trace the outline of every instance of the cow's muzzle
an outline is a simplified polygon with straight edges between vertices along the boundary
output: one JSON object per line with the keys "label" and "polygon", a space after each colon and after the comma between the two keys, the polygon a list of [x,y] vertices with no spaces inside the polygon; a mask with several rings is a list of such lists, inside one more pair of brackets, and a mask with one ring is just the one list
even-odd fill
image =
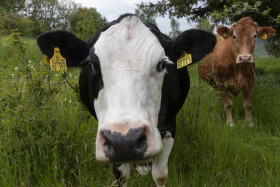
{"label": "cow's muzzle", "polygon": [[96,141],[96,160],[104,162],[119,162],[140,161],[145,160],[159,153],[162,149],[162,144],[161,137],[157,129],[158,128],[153,128],[147,125],[123,125],[115,124],[108,127],[99,129]]}
{"label": "cow's muzzle", "polygon": [[105,155],[110,161],[115,162],[123,162],[129,160],[129,161],[143,159],[144,157],[144,153],[146,152],[147,148],[147,138],[144,127],[138,127],[140,128],[136,128],[130,129],[124,136],[120,133],[116,132],[112,132],[109,130],[105,130],[101,132],[105,140],[104,144],[107,148],[107,150],[105,150]]}
{"label": "cow's muzzle", "polygon": [[250,63],[254,63],[254,60],[252,55],[248,54],[244,55],[243,53],[243,55],[239,55],[237,58],[237,64]]}

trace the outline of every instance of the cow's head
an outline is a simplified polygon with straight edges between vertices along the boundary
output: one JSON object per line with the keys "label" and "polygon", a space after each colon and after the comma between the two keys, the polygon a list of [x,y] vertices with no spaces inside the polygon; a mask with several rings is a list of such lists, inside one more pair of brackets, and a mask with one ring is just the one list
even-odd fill
{"label": "cow's head", "polygon": [[217,28],[217,33],[226,39],[230,39],[233,52],[237,64],[242,63],[252,63],[254,62],[253,55],[255,46],[256,38],[259,37],[259,38],[264,40],[273,36],[276,30],[270,27],[259,27],[257,23],[253,21],[250,17],[244,17],[238,21],[233,24],[231,28],[225,27],[221,27]]}
{"label": "cow's head", "polygon": [[131,15],[124,15],[101,30],[97,35],[86,42],[84,42],[68,32],[60,31],[45,33],[38,37],[38,44],[42,52],[51,58],[54,47],[59,47],[62,55],[66,58],[68,66],[82,66],[82,71],[80,77],[80,93],[83,101],[92,114],[98,121],[98,130],[96,140],[96,160],[107,162],[105,161],[119,162],[137,160],[142,160],[154,156],[162,150],[162,143],[160,134],[157,128],[158,118],[161,100],[161,92],[163,81],[167,66],[176,66],[176,60],[178,60],[184,51],[193,55],[193,62],[197,62],[212,50],[216,42],[216,38],[210,33],[198,30],[192,30],[186,31],[179,35],[176,39],[172,40],[160,32],[157,27],[149,23],[141,22],[138,17]]}

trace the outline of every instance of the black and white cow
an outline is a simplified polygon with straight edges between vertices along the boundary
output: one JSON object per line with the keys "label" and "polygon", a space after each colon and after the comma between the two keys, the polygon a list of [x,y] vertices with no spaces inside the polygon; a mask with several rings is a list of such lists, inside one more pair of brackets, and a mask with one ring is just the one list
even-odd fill
{"label": "black and white cow", "polygon": [[[85,42],[68,32],[64,31],[47,32],[39,36],[37,41],[41,51],[49,57],[53,56],[54,47],[59,47],[62,55],[66,58],[68,67],[80,66],[82,70],[79,82],[81,99],[94,118],[98,120],[98,130],[96,140],[96,157],[98,161],[115,163],[115,173],[122,186],[126,186],[130,173],[129,162],[139,162],[148,161],[152,162],[152,175],[157,186],[165,186],[168,174],[168,158],[173,145],[176,128],[176,115],[182,106],[189,91],[190,81],[187,68],[177,69],[176,62],[184,52],[191,54],[193,62],[197,62],[213,50],[216,43],[216,37],[209,32],[198,30],[187,30],[173,40],[161,33],[157,27],[151,23],[143,22],[133,14],[125,14],[109,24],[100,31],[92,38]],[[148,167],[138,165],[136,169],[142,174],[148,173]]]}

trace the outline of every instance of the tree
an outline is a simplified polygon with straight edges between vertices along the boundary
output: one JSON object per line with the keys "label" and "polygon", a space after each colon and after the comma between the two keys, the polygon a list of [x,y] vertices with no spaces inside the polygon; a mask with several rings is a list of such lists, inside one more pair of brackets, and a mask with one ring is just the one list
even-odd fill
{"label": "tree", "polygon": [[[226,20],[222,16],[217,19],[212,19],[216,25],[221,24],[231,24],[238,20],[242,17],[249,16],[261,26],[270,26],[276,29],[276,30],[280,30],[280,24],[276,21],[280,19],[280,0],[267,0],[263,1],[251,0],[175,0],[160,0],[155,3],[151,3],[141,4],[137,6],[140,8],[150,9],[157,12],[162,16],[167,15],[170,17],[174,17],[174,16],[178,18],[185,17],[190,21],[198,21],[201,17],[210,20],[214,13],[224,13]],[[279,56],[280,54],[280,34],[278,31],[273,38],[268,41],[267,49],[274,55]]]}
{"label": "tree", "polygon": [[94,8],[78,8],[77,12],[72,14],[70,17],[70,30],[74,33],[80,38],[85,40],[90,38],[90,37],[94,36],[94,34],[104,27],[107,23],[107,22],[106,18],[102,17],[102,15]]}
{"label": "tree", "polygon": [[157,16],[157,11],[153,10],[148,7],[145,7],[143,2],[141,2],[141,3],[138,7],[138,9],[135,9],[135,14],[143,21],[149,22],[154,24],[157,25],[156,20],[156,19],[158,15]]}
{"label": "tree", "polygon": [[196,21],[198,22],[196,26],[194,27],[197,29],[205,30],[213,33],[214,31],[215,25],[211,23],[208,19],[202,18],[200,18]]}
{"label": "tree", "polygon": [[[158,3],[142,3],[138,5],[137,4],[138,8],[143,9],[150,9],[154,11],[163,16],[168,15],[171,17],[175,16],[176,18],[188,17],[188,19],[196,21],[199,17],[201,17],[205,18],[209,17],[209,13],[215,10],[219,11],[223,9],[224,5],[229,6],[236,2],[248,2],[253,3],[257,1],[255,0],[202,0],[160,0],[156,2]],[[273,0],[276,1],[278,0]]]}
{"label": "tree", "polygon": [[7,11],[10,12],[17,12],[23,9],[25,5],[25,0],[1,0],[0,3],[0,7],[1,7]]}
{"label": "tree", "polygon": [[171,31],[169,32],[168,36],[173,39],[177,37],[181,32],[179,28],[180,26],[178,22],[175,18],[170,18]]}
{"label": "tree", "polygon": [[63,1],[55,0],[26,0],[26,6],[22,14],[24,15],[33,21],[38,22],[38,21],[43,23],[43,30],[48,31],[60,29],[64,29],[65,30],[70,28],[70,23],[69,18],[70,20],[70,15],[74,13],[77,9],[78,5],[71,1],[66,1],[68,2],[63,3]]}
{"label": "tree", "polygon": [[3,20],[4,22],[4,27],[3,27],[5,35],[6,34],[10,34],[12,30],[17,30],[24,35],[30,35],[28,34],[32,32],[32,21],[18,14],[10,12],[4,12]]}

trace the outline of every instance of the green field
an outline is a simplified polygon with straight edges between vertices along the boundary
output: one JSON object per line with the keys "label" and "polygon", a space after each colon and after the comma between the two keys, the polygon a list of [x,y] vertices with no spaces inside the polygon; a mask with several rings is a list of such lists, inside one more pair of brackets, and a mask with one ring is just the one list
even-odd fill
{"label": "green field", "polygon": [[[44,58],[36,45],[36,41],[32,39],[21,40],[15,36],[0,38],[0,178],[0,186],[111,186],[115,181],[112,169],[112,165],[95,162],[95,139],[97,124],[81,103],[79,96],[66,82],[65,77],[77,90],[80,68],[70,69],[64,74],[51,72],[48,64],[44,63]],[[242,105],[242,94],[233,99],[233,116],[235,123],[235,127],[231,128],[225,124],[225,113],[222,102],[216,98],[214,90],[204,82],[200,82],[195,66],[190,66],[191,88],[187,99],[177,118],[177,134],[172,152],[169,161],[169,175],[167,186],[280,186],[280,59],[266,58],[256,58],[255,89],[252,102],[252,114],[256,126],[251,129],[244,119],[244,111]],[[129,186],[155,186],[151,174],[140,176],[131,164],[131,176],[128,183]]]}

